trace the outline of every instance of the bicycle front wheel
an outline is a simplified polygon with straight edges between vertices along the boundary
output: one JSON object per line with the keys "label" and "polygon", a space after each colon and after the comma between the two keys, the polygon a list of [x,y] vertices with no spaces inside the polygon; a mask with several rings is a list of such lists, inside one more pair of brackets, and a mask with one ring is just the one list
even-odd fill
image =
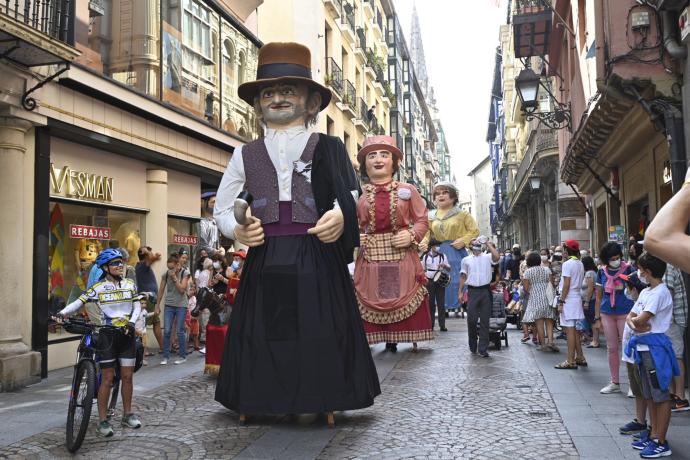
{"label": "bicycle front wheel", "polygon": [[80,448],[86,433],[90,419],[93,401],[96,389],[96,377],[95,366],[93,362],[89,360],[84,360],[77,367],[76,374],[70,396],[66,429],[66,447],[71,453],[75,452]]}

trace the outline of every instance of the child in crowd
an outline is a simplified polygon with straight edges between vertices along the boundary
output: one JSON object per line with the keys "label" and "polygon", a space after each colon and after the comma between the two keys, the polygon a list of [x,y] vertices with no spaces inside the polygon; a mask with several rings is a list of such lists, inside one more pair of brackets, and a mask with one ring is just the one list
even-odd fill
{"label": "child in crowd", "polygon": [[197,300],[196,296],[197,292],[196,285],[190,281],[187,294],[188,296],[188,307],[185,322],[187,336],[194,345],[193,351],[200,351],[199,332],[199,319],[191,316],[191,312],[196,308]]}
{"label": "child in crowd", "polygon": [[665,334],[672,322],[673,305],[671,293],[662,280],[666,269],[665,262],[645,252],[638,259],[638,268],[637,275],[640,281],[650,286],[641,292],[636,303],[638,314],[631,310],[625,322],[633,332],[623,352],[635,360],[635,369],[640,379],[642,393],[649,409],[651,424],[651,428],[648,437],[642,436],[640,440],[632,443],[633,448],[641,450],[640,457],[645,458],[658,458],[662,456],[670,456],[672,452],[666,437],[671,415],[671,401],[669,387],[674,375],[679,375],[679,370],[671,342]]}
{"label": "child in crowd", "polygon": [[[644,432],[644,438],[648,437],[648,433],[650,429],[647,424],[647,402],[644,398],[641,386],[639,373],[635,369],[634,360],[623,352],[622,355],[622,361],[626,363],[629,384],[631,392],[635,398],[636,416],[634,420],[619,428],[619,432],[624,435],[633,435]],[[625,294],[629,299],[635,302],[631,312],[638,315],[642,312],[642,304],[637,301],[642,291],[649,286],[640,281],[636,273],[628,275],[623,274],[619,277],[626,282]],[[631,337],[633,332],[631,328],[626,324],[624,330],[622,341],[622,349],[625,350]]]}

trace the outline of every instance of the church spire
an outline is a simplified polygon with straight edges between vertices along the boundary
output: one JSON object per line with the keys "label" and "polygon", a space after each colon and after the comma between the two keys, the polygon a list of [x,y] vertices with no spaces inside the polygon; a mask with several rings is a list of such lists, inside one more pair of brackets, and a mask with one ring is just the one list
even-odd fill
{"label": "church spire", "polygon": [[416,2],[413,2],[413,7],[411,27],[411,46],[410,51],[411,59],[415,74],[422,90],[426,96],[428,89],[428,79],[420,24],[418,14],[416,8]]}

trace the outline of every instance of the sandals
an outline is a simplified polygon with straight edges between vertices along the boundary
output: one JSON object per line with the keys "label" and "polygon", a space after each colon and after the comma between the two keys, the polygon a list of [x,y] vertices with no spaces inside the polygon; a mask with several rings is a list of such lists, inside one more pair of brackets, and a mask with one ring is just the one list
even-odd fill
{"label": "sandals", "polygon": [[567,360],[561,363],[560,363],[555,366],[554,365],[555,369],[577,369],[579,364],[575,363],[571,363]]}
{"label": "sandals", "polygon": [[588,348],[600,348],[600,344],[597,343],[596,345],[592,343],[589,344],[585,347]]}
{"label": "sandals", "polygon": [[586,359],[582,358],[584,359],[576,359],[575,363],[579,366],[586,367],[588,366]]}
{"label": "sandals", "polygon": [[527,343],[530,339],[530,337],[528,336],[522,336],[524,337],[520,339],[521,343]]}

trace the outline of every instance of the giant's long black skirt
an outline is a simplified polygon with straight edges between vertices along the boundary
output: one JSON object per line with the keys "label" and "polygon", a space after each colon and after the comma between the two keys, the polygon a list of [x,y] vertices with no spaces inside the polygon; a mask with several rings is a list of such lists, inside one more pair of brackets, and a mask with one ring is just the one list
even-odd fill
{"label": "giant's long black skirt", "polygon": [[352,284],[342,252],[338,245],[321,243],[315,236],[268,237],[262,246],[250,249],[246,260],[226,342],[215,395],[216,400],[232,410],[245,414],[313,413],[356,409],[370,406],[380,391],[378,379],[357,306]]}

